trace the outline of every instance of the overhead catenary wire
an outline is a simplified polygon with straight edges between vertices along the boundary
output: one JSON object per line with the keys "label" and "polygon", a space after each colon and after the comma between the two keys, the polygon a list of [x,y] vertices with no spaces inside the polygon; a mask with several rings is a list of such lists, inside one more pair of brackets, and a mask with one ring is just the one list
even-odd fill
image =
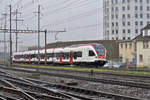
{"label": "overhead catenary wire", "polygon": [[[35,16],[32,15],[29,17],[28,18],[25,18],[25,20],[30,20],[30,21],[34,19],[35,20]],[[85,3],[82,3],[81,2],[80,3],[78,2],[78,4],[83,4],[84,7],[86,4],[88,4],[88,3],[91,4],[93,1],[92,2],[85,2]],[[76,9],[77,7],[81,7],[82,5],[77,5],[77,7],[75,6]],[[47,17],[44,15],[44,18]],[[67,8],[68,6],[65,6]],[[97,1],[96,0],[94,2]],[[42,12],[43,14],[44,12]],[[73,2],[70,2],[73,3]],[[52,12],[53,12],[54,10]],[[87,0],[86,0],[87,1]],[[82,2],[83,2],[83,1]],[[74,4],[75,5],[75,4]],[[62,10],[62,9],[61,10]]]}
{"label": "overhead catenary wire", "polygon": [[[45,11],[41,12],[45,14],[45,15],[43,16],[48,16],[46,15],[50,13],[52,14],[52,11],[54,13],[55,11],[55,13],[60,10],[63,10],[63,8],[67,8],[68,6],[69,5],[75,3],[77,3],[77,1],[71,1],[73,2],[68,1],[66,2],[62,2],[64,3],[60,5],[65,5],[63,7],[57,8],[53,10],[50,12],[51,9],[48,9],[52,7],[47,8],[48,11]],[[33,15],[29,14],[28,15],[31,15],[28,19],[27,17],[28,20],[34,18],[34,16]],[[46,14],[44,13],[48,13]],[[68,5],[68,3],[69,3],[69,4]],[[26,15],[26,16],[27,16],[27,15]]]}
{"label": "overhead catenary wire", "polygon": [[77,15],[69,17],[70,18],[65,18],[65,19],[53,22],[51,24],[47,24],[41,27],[49,26],[53,26],[56,25],[54,26],[66,23],[68,23],[68,21],[73,21],[85,18],[85,17],[89,17],[91,15],[95,15],[93,14],[98,12],[96,11],[98,11],[103,8],[97,8],[92,10],[91,10]]}

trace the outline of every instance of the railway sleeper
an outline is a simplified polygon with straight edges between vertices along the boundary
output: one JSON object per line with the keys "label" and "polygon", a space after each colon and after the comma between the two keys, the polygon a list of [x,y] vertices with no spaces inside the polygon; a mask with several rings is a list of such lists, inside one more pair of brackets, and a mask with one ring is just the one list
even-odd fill
{"label": "railway sleeper", "polygon": [[55,92],[45,88],[46,87],[41,87],[37,85],[37,86],[32,85],[25,83],[23,83],[12,80],[9,79],[8,81],[12,81],[10,82],[17,84],[15,85],[19,86],[23,87],[21,86],[26,87],[30,90],[42,93],[54,96],[62,97],[63,98],[68,97],[65,95],[61,94],[57,92],[55,94]]}

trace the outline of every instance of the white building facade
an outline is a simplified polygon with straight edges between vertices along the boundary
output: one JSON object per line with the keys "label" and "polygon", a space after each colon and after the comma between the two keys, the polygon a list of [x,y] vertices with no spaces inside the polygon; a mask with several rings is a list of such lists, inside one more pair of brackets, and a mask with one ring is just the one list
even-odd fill
{"label": "white building facade", "polygon": [[104,27],[103,32],[104,32],[103,35],[104,40],[128,40],[132,39],[138,35],[141,34],[141,29],[145,26],[150,23],[150,0],[103,0],[103,10],[104,14],[103,15],[104,20],[103,29]]}

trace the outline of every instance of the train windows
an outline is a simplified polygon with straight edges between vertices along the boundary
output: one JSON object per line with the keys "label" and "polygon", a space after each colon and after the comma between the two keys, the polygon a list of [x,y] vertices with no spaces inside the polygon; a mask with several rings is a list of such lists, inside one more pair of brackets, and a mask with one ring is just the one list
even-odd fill
{"label": "train windows", "polygon": [[56,53],[55,56],[57,60],[59,59],[60,55],[59,53]]}
{"label": "train windows", "polygon": [[103,55],[104,56],[105,55],[105,51],[104,46],[96,44],[94,44],[94,46],[96,50],[96,51],[98,54],[99,55]]}
{"label": "train windows", "polygon": [[35,58],[35,54],[32,54],[31,57],[31,59]]}
{"label": "train windows", "polygon": [[95,56],[95,53],[91,50],[89,50],[89,56]]}
{"label": "train windows", "polygon": [[65,52],[64,54],[63,52],[63,59],[69,59],[69,52]]}
{"label": "train windows", "polygon": [[77,52],[74,52],[74,59],[77,59]]}
{"label": "train windows", "polygon": [[80,51],[78,52],[74,52],[74,59],[77,59],[77,57],[82,57],[82,52]]}
{"label": "train windows", "polygon": [[45,54],[41,54],[41,59],[45,59]]}
{"label": "train windows", "polygon": [[48,59],[53,57],[53,54],[52,53],[48,53],[47,56]]}

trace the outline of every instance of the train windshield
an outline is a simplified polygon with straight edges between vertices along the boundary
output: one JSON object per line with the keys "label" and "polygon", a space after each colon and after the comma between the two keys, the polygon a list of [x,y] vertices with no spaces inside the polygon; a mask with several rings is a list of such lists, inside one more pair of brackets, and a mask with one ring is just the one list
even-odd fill
{"label": "train windshield", "polygon": [[105,54],[105,50],[103,45],[97,44],[93,44],[94,48],[95,46],[96,52],[99,54],[97,55],[101,55],[104,56]]}

